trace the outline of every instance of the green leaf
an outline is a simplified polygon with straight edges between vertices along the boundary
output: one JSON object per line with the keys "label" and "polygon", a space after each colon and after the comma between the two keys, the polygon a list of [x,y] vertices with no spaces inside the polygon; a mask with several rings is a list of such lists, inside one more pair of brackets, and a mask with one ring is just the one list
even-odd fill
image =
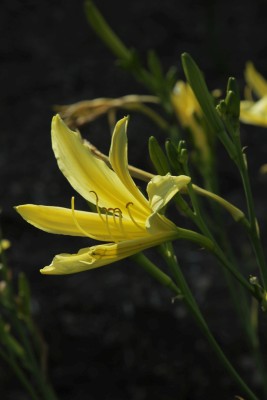
{"label": "green leaf", "polygon": [[169,140],[165,142],[165,147],[168,159],[173,169],[177,175],[183,174],[184,172],[181,164],[179,161],[179,155],[177,147],[172,143],[173,142]]}
{"label": "green leaf", "polygon": [[95,32],[102,40],[113,53],[120,59],[125,61],[131,59],[131,53],[111,28],[107,22],[92,1],[86,0],[84,4],[86,16],[88,21],[92,28]]}
{"label": "green leaf", "polygon": [[185,53],[182,56],[182,63],[185,75],[205,115],[209,123],[213,129],[217,132],[224,130],[223,124],[215,108],[213,99],[208,89],[202,73],[195,62],[189,54]]}

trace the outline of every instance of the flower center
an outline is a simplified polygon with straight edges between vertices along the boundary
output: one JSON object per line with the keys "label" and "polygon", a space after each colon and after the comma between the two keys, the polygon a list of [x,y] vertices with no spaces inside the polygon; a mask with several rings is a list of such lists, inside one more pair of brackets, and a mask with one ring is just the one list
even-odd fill
{"label": "flower center", "polygon": [[[110,207],[109,208],[103,207],[99,208],[99,199],[97,193],[93,191],[90,192],[95,195],[96,199],[95,204],[97,213],[100,219],[104,224],[106,228],[109,237],[112,242],[116,243],[119,241],[113,236],[116,231],[120,232],[122,237],[126,237],[126,233],[123,224],[123,215],[122,210],[118,207],[114,208]],[[76,227],[81,232],[86,236],[99,241],[99,237],[95,236],[88,232],[80,225],[75,214],[75,200],[74,195],[71,199],[71,205],[72,217]],[[144,227],[143,227],[136,222],[130,210],[130,206],[134,206],[133,202],[129,202],[125,206],[127,210],[129,218],[136,227],[142,231],[144,231]],[[113,221],[113,223],[111,227],[111,217]]]}

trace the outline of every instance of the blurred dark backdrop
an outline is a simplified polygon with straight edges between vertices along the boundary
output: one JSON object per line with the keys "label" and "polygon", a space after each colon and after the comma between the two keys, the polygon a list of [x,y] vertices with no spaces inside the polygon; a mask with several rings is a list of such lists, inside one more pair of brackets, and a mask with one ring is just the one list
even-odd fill
{"label": "blurred dark backdrop", "polygon": [[[3,0],[1,4],[0,23],[0,106],[1,122],[0,145],[0,201],[4,234],[12,243],[8,258],[15,275],[23,269],[29,278],[33,293],[33,311],[49,345],[49,360],[50,376],[60,399],[69,400],[146,400],[173,400],[230,399],[239,391],[217,361],[181,303],[172,304],[170,294],[159,286],[128,260],[108,267],[75,276],[55,277],[41,276],[38,271],[41,266],[47,265],[55,254],[62,252],[74,252],[87,245],[86,240],[53,236],[39,231],[27,225],[13,210],[14,205],[29,203],[64,206],[69,206],[73,191],[58,169],[50,146],[50,126],[53,105],[71,103],[79,100],[147,92],[127,74],[115,65],[114,58],[92,32],[85,19],[82,1],[72,0],[36,1]],[[147,51],[154,48],[166,69],[171,65],[176,65],[183,80],[179,55],[184,51],[191,53],[205,72],[210,88],[223,87],[228,76],[235,75],[243,85],[243,71],[246,60],[253,60],[257,68],[267,75],[266,30],[267,1],[203,1],[147,0],[114,1],[96,0],[96,4],[125,43],[136,48],[144,59]],[[240,327],[223,299],[227,295],[218,266],[211,258],[205,258],[197,248],[178,244],[178,251],[186,273],[216,336],[245,376],[256,386],[258,377],[253,375],[253,366],[246,350]],[[149,169],[146,139],[153,134],[160,134],[153,125],[133,114],[129,127],[130,158],[137,166]],[[262,184],[256,172],[266,157],[266,142],[264,130],[244,127],[244,144],[250,146],[248,150],[255,186]],[[5,366],[0,362],[1,400],[24,400],[28,399]],[[83,129],[83,133],[106,152],[109,146],[108,124],[104,119]],[[221,169],[230,199],[239,200],[239,180],[225,164]],[[258,213],[264,217],[264,201],[258,198]],[[257,158],[253,158],[253,149],[258,151]]]}

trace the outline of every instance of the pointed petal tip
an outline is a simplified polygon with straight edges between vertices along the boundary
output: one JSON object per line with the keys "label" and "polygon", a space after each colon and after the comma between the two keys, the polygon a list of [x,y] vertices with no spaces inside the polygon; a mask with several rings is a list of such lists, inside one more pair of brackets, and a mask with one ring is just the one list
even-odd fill
{"label": "pointed petal tip", "polygon": [[129,115],[127,116],[125,116],[119,120],[117,122],[115,126],[115,129],[121,128],[121,126],[125,125],[125,129],[127,129],[127,127],[129,120]]}
{"label": "pointed petal tip", "polygon": [[47,266],[39,270],[42,275],[54,275],[58,273],[55,272],[55,268],[51,266]]}
{"label": "pointed petal tip", "polygon": [[15,206],[13,207],[15,211],[19,214],[24,218],[23,213],[23,211],[29,207],[27,206],[31,206],[31,204],[23,204],[25,205],[21,205]]}
{"label": "pointed petal tip", "polygon": [[58,113],[54,115],[52,119],[52,121],[57,122],[58,122],[62,121],[63,123],[63,121],[59,113]]}
{"label": "pointed petal tip", "polygon": [[53,116],[51,125],[52,127],[52,131],[53,129],[54,128],[61,126],[59,125],[66,127],[66,125],[60,115],[61,114],[57,114]]}

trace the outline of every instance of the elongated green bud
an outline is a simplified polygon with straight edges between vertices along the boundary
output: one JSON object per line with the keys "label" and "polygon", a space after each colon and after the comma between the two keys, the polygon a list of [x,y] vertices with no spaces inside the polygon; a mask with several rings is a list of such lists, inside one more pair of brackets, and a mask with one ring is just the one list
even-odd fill
{"label": "elongated green bud", "polygon": [[170,172],[171,172],[171,169],[168,160],[166,156],[155,137],[151,136],[148,143],[149,151],[150,158],[156,170],[159,175],[165,175]]}
{"label": "elongated green bud", "polygon": [[167,154],[168,160],[170,163],[173,169],[177,175],[184,174],[184,172],[181,164],[179,161],[179,155],[178,150],[174,144],[169,140],[165,142],[165,149]]}
{"label": "elongated green bud", "polygon": [[230,90],[231,91],[235,94],[236,98],[240,101],[240,96],[239,89],[237,81],[234,77],[229,77],[227,85],[227,94]]}
{"label": "elongated green bud", "polygon": [[231,117],[236,119],[239,120],[240,110],[240,101],[237,97],[235,93],[231,91],[228,91],[225,101],[227,106],[227,112]]}
{"label": "elongated green bud", "polygon": [[224,125],[214,104],[213,99],[208,89],[202,73],[195,62],[188,53],[183,53],[182,56],[182,62],[184,71],[187,79],[200,105],[210,127],[217,135],[227,150],[231,158],[234,160],[236,159],[236,150],[234,146],[232,141],[228,135],[225,129]]}
{"label": "elongated green bud", "polygon": [[223,124],[215,108],[213,100],[211,95],[208,89],[202,73],[195,62],[189,54],[185,53],[182,56],[182,63],[185,75],[205,115],[209,123],[213,129],[217,132],[224,130]]}

